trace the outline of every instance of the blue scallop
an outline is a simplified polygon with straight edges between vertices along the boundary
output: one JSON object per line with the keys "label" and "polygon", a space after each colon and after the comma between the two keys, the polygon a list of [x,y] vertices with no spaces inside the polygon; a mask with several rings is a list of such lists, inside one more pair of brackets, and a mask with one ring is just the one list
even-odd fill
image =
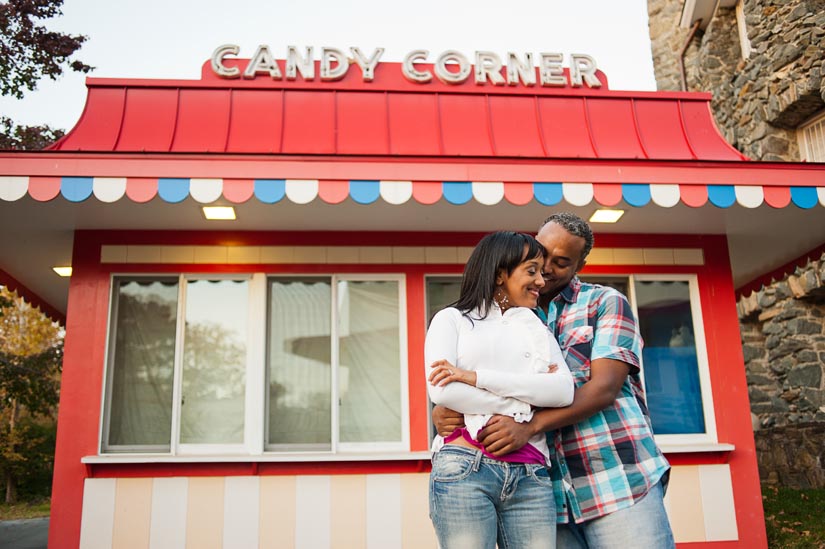
{"label": "blue scallop", "polygon": [[443,195],[446,200],[452,204],[457,205],[465,204],[472,199],[472,182],[443,182]]}
{"label": "blue scallop", "polygon": [[535,182],[533,185],[535,199],[541,204],[548,206],[552,206],[560,203],[563,198],[563,190],[562,183],[557,183]]}
{"label": "blue scallop", "polygon": [[158,181],[158,194],[165,202],[172,203],[179,203],[186,199],[189,194],[189,188],[190,180],[187,178],[160,178]]}
{"label": "blue scallop", "polygon": [[285,179],[256,179],[254,182],[254,194],[260,202],[270,204],[281,201],[285,196]]}
{"label": "blue scallop", "polygon": [[791,198],[793,203],[800,208],[807,209],[813,208],[818,202],[817,188],[813,187],[790,187]]}
{"label": "blue scallop", "polygon": [[360,204],[370,204],[376,201],[380,195],[380,185],[379,181],[369,180],[351,180],[349,183],[349,193],[351,198],[356,202]]}
{"label": "blue scallop", "polygon": [[60,191],[64,198],[72,202],[80,202],[84,201],[90,197],[93,191],[93,177],[62,177]]}
{"label": "blue scallop", "polygon": [[634,207],[641,207],[647,205],[651,199],[650,184],[622,184],[622,197],[628,204]]}
{"label": "blue scallop", "polygon": [[735,190],[733,185],[714,185],[710,184],[707,185],[709,201],[714,205],[721,208],[728,208],[736,202]]}

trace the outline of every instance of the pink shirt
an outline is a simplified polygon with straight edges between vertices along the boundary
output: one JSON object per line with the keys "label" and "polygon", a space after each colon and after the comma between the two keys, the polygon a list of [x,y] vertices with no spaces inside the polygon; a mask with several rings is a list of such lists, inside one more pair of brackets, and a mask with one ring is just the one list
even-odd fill
{"label": "pink shirt", "polygon": [[481,451],[484,456],[503,462],[533,464],[539,464],[544,465],[546,461],[543,453],[529,443],[518,450],[501,457],[495,456],[486,451],[482,445],[471,437],[466,428],[461,428],[454,431],[443,440],[445,444],[457,439],[460,436],[476,448]]}

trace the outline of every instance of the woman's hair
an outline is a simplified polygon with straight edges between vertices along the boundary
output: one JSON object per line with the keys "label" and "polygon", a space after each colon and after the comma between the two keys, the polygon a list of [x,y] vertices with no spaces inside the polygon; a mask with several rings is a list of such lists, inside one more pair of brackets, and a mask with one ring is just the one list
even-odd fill
{"label": "woman's hair", "polygon": [[503,270],[509,275],[524,261],[537,257],[544,257],[546,253],[542,245],[532,236],[512,231],[499,231],[484,236],[474,249],[465,267],[462,279],[459,299],[450,305],[465,314],[478,308],[481,319],[486,318],[493,301],[498,273]]}

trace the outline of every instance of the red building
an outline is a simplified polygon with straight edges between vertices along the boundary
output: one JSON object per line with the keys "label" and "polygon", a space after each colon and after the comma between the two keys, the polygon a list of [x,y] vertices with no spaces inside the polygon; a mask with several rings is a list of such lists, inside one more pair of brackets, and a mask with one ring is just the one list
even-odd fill
{"label": "red building", "polygon": [[[340,79],[221,78],[207,62],[200,81],[89,79],[87,107],[75,128],[47,152],[0,153],[0,280],[57,319],[65,320],[66,336],[49,546],[80,547],[436,546],[427,511],[430,423],[423,371],[423,340],[429,315],[453,299],[464,261],[482,234],[499,229],[534,231],[552,211],[571,210],[588,219],[596,209],[624,210],[617,224],[595,224],[596,244],[582,277],[618,286],[632,299],[645,338],[644,375],[657,440],[674,467],[666,502],[679,546],[761,547],[766,539],[735,301],[736,289],[817,247],[825,233],[825,165],[750,162],[723,140],[713,123],[707,94],[609,91],[606,83],[554,86],[516,84],[412,82],[396,63],[380,63],[369,80],[353,65]],[[232,206],[236,220],[206,220],[203,206]],[[71,279],[58,279],[50,270],[57,265],[72,265]]]}

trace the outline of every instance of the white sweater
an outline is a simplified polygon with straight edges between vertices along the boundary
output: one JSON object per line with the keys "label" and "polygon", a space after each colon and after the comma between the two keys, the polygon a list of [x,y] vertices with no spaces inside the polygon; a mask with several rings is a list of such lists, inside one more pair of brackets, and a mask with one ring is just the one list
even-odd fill
{"label": "white sweater", "polygon": [[[442,388],[426,383],[431,401],[464,414],[467,429],[474,439],[492,415],[507,415],[519,422],[530,421],[534,407],[563,407],[572,404],[574,383],[558,344],[544,324],[530,308],[512,307],[503,313],[494,303],[486,318],[479,320],[477,310],[470,313],[472,321],[455,308],[447,308],[438,312],[431,321],[425,341],[425,361],[427,379],[432,371],[431,363],[443,359],[460,368],[475,371],[477,375],[477,387],[454,381]],[[537,434],[528,441],[547,457],[548,451],[545,434]],[[443,444],[443,437],[437,436],[433,444],[433,451],[438,451]],[[549,364],[556,364],[558,371],[547,374]]]}

